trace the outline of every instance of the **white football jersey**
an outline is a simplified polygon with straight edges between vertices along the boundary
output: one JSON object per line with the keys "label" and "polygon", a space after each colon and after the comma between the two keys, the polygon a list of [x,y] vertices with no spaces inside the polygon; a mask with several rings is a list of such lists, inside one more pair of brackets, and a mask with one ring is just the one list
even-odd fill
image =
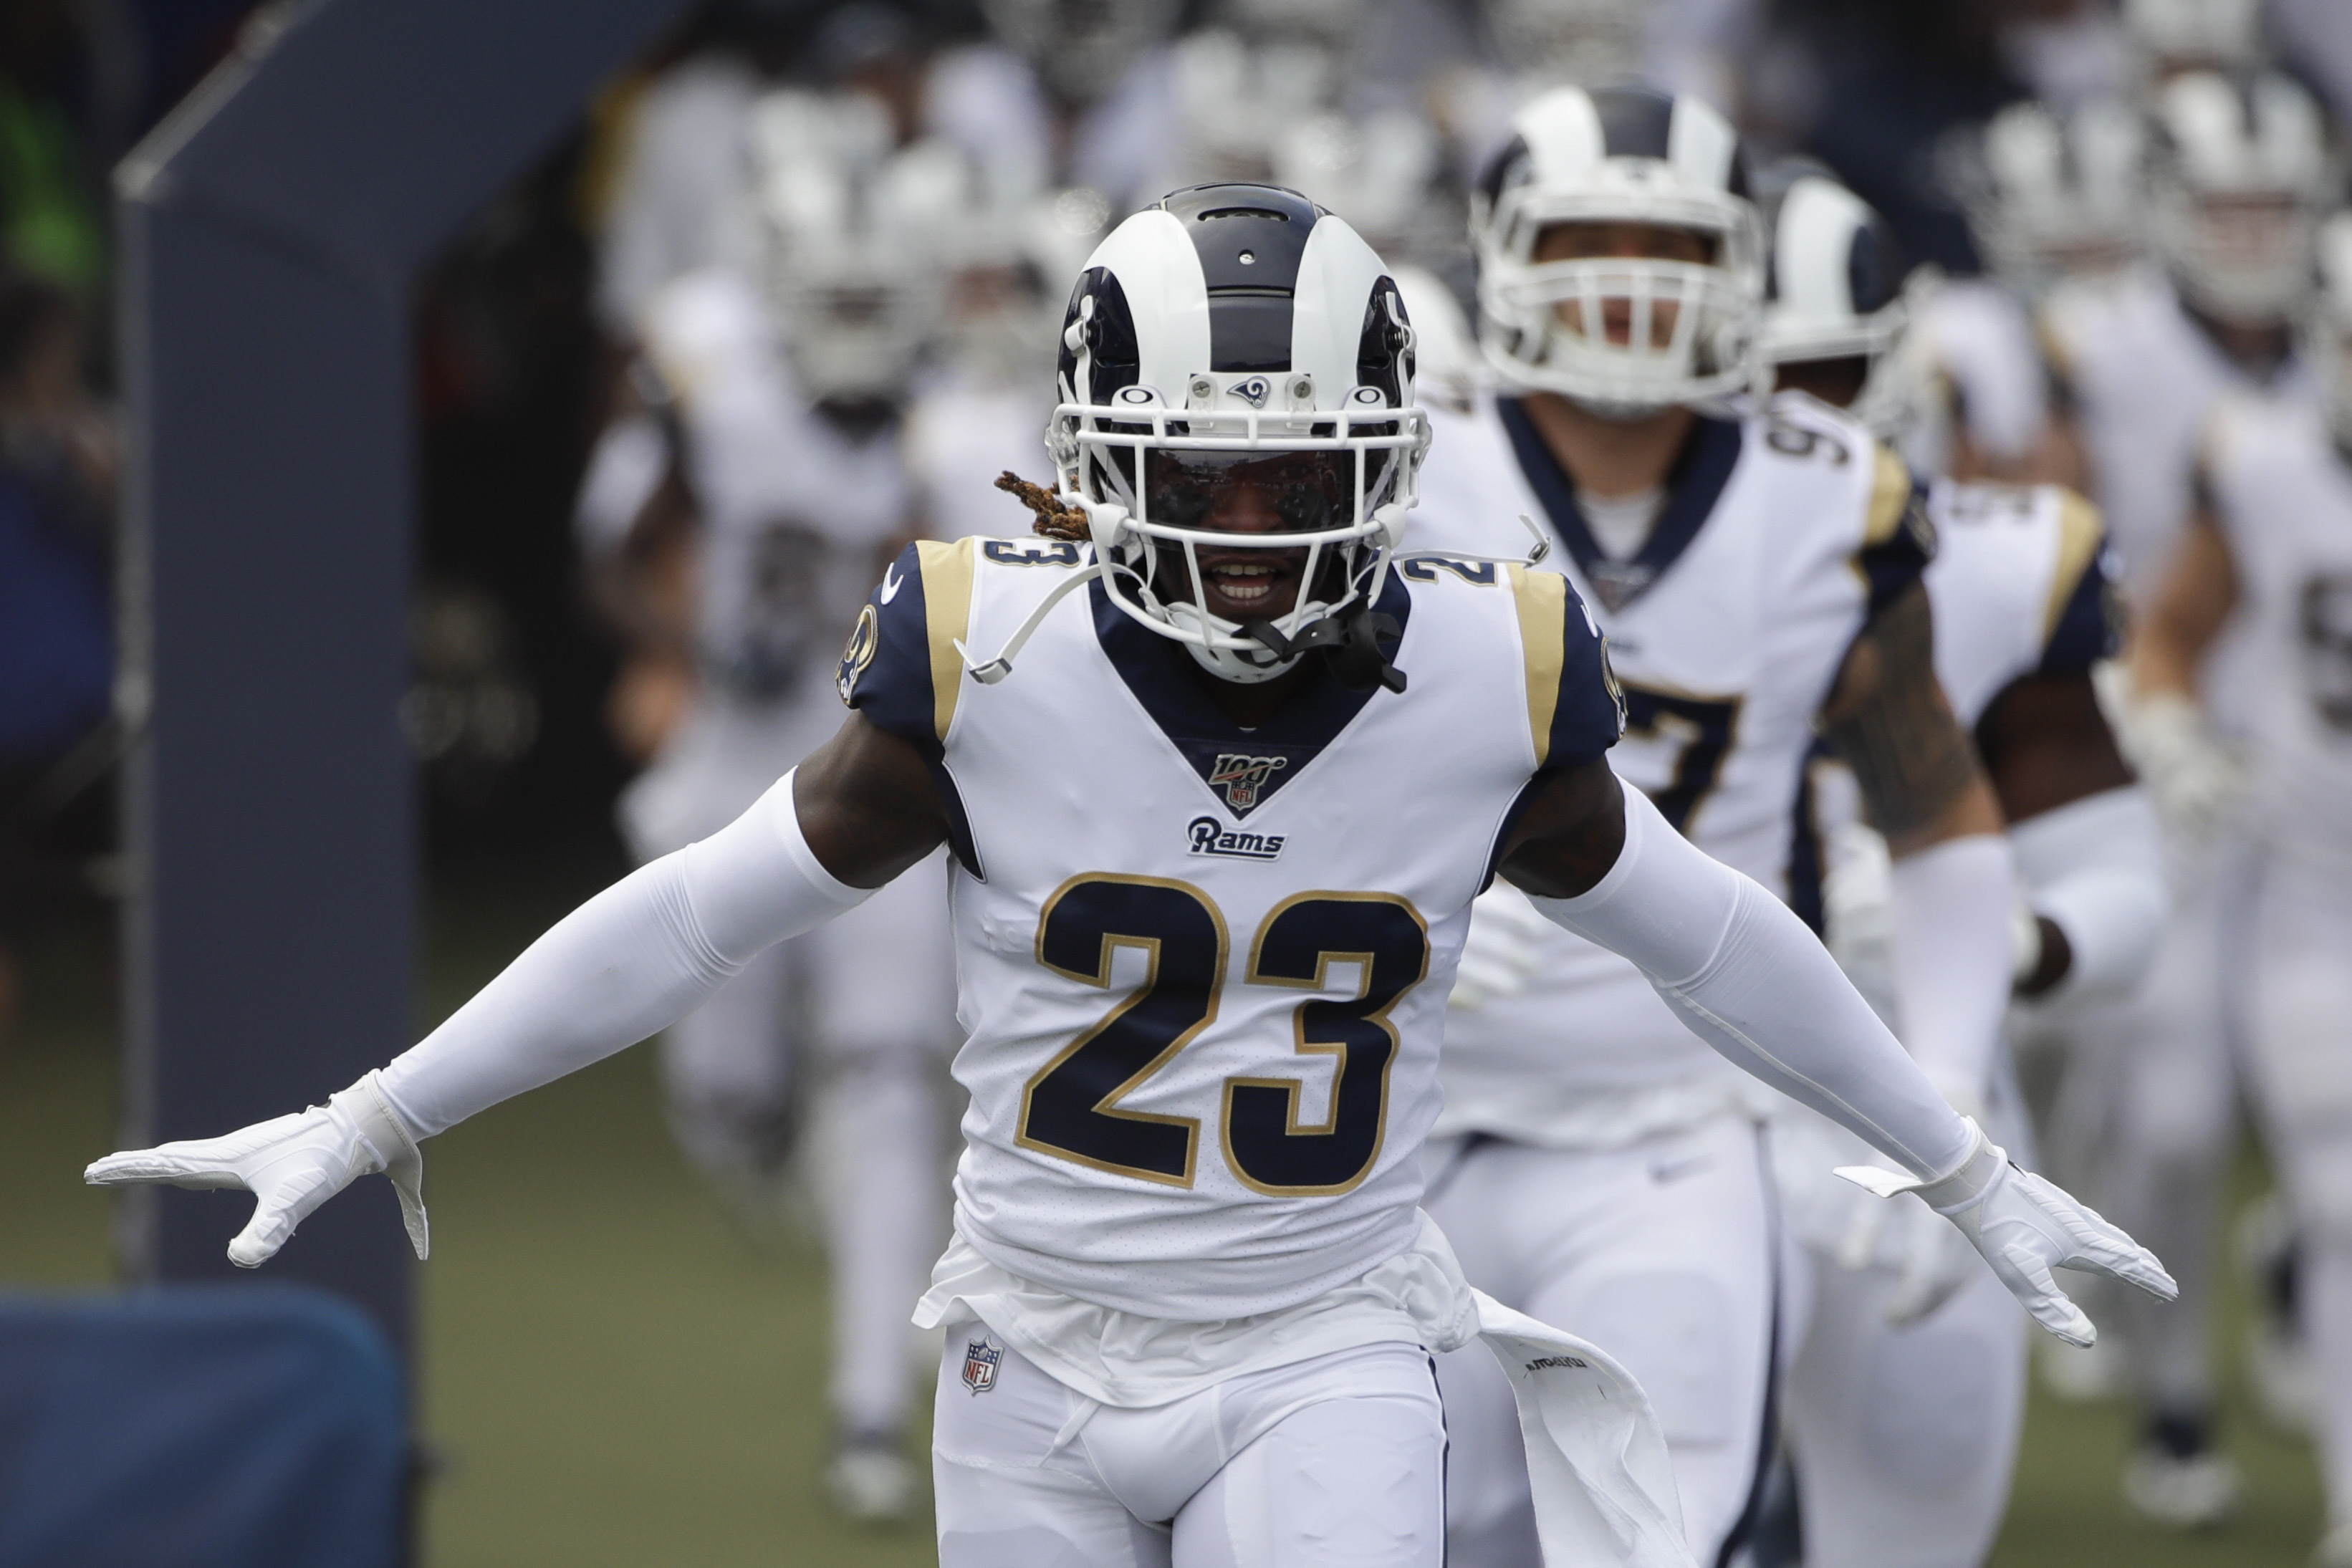
{"label": "white football jersey", "polygon": [[2253,831],[2295,856],[2320,856],[2352,878],[2352,462],[2333,437],[2312,398],[2270,398],[2241,393],[2219,403],[2206,445],[2205,479],[2237,572],[2240,604],[2235,620],[2244,660],[2240,730],[2252,777],[2247,820]]}
{"label": "white football jersey", "polygon": [[2060,486],[2021,486],[1942,482],[1931,486],[1926,504],[1937,541],[1935,557],[1925,572],[1935,619],[1935,660],[1937,675],[1964,727],[1973,728],[1995,697],[2016,679],[2036,673],[2080,674],[2114,651],[2104,532],[2095,506]]}
{"label": "white football jersey", "polygon": [[[2159,269],[2145,263],[2107,277],[2074,282],[2055,289],[2044,308],[2044,338],[2074,400],[2076,420],[2090,469],[2090,486],[2117,555],[2126,602],[2143,609],[2189,515],[2198,441],[2214,401],[2223,392],[2253,384],[2189,316]],[[2287,382],[2302,379],[2291,365],[2281,372]]]}
{"label": "white football jersey", "polygon": [[1447,995],[1473,900],[1533,776],[1604,753],[1620,733],[1600,634],[1559,578],[1493,566],[1392,573],[1377,606],[1403,626],[1393,657],[1409,688],[1355,694],[1319,679],[1255,730],[1238,729],[1210,701],[1184,649],[1127,619],[1094,582],[1055,603],[1001,684],[967,679],[956,643],[985,659],[1088,558],[1083,547],[1033,538],[921,543],[895,562],[854,632],[839,676],[850,706],[930,755],[955,827],[950,902],[957,933],[964,1045],[953,1071],[971,1096],[956,1185],[959,1233],[996,1267],[1090,1302],[1158,1318],[1215,1321],[1278,1311],[1357,1278],[1415,1244],[1423,1140],[1438,1109],[1436,1070]]}
{"label": "white football jersey", "polygon": [[682,277],[656,295],[645,316],[646,350],[675,397],[684,472],[701,518],[695,601],[696,643],[703,678],[712,688],[740,702],[766,703],[813,696],[889,550],[911,531],[914,502],[895,422],[861,439],[813,411],[795,383],[771,315],[755,288],[731,270],[712,268]]}
{"label": "white football jersey", "polygon": [[[1628,729],[1611,763],[1701,849],[1776,891],[1818,926],[1821,864],[1804,785],[1818,712],[1868,614],[1917,580],[1929,544],[1908,468],[1852,419],[1811,399],[1790,393],[1746,422],[1702,421],[1646,545],[1629,561],[1602,557],[1561,470],[1514,400],[1483,400],[1467,418],[1439,415],[1408,547],[1468,555],[1524,555],[1530,541],[1521,517],[1534,518],[1552,548],[1538,570],[1565,572],[1601,622],[1628,710]],[[1682,1023],[1630,962],[1553,927],[1539,932],[1542,964],[1527,989],[1452,1015],[1447,1028],[1445,1131],[1482,1130],[1555,1145],[1631,1140],[1658,1130],[1634,1099],[1669,1122],[1690,1113],[1675,1086],[1699,1084],[1717,1105],[1738,1076]]]}
{"label": "white football jersey", "polygon": [[1947,473],[1956,436],[1963,431],[1980,452],[2000,462],[2018,462],[2028,456],[2045,434],[2049,419],[2047,375],[2029,313],[2011,291],[1989,278],[1941,279],[1915,304],[1902,350],[1907,375],[1924,391],[1922,415],[1903,436],[1903,455],[1923,475]]}

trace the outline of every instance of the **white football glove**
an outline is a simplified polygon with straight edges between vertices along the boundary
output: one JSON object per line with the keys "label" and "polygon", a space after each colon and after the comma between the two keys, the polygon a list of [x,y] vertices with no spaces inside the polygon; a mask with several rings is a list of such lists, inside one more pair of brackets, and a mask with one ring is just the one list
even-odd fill
{"label": "white football glove", "polygon": [[1471,920],[1450,998],[1452,1007],[1470,1010],[1524,990],[1542,965],[1542,942],[1554,928],[1517,888],[1498,881],[1473,903]]}
{"label": "white football glove", "polygon": [[278,1251],[303,1219],[360,1176],[383,1171],[398,1193],[405,1228],[419,1260],[428,1256],[427,1218],[421,1195],[422,1159],[415,1139],[388,1103],[373,1071],[352,1087],[331,1096],[325,1105],[256,1124],[219,1138],[172,1142],[151,1149],[116,1153],[88,1166],[84,1179],[93,1186],[166,1184],[194,1189],[244,1187],[258,1197],[252,1218],[228,1247],[229,1260],[240,1267],[256,1268]]}
{"label": "white football glove", "polygon": [[2175,691],[2138,692],[2126,671],[2111,660],[2095,669],[2103,707],[2114,726],[2119,744],[2142,778],[2164,825],[2182,841],[2200,844],[2210,838],[2246,787],[2243,769],[2236,756],[2212,734],[2198,704]]}
{"label": "white football glove", "polygon": [[2065,1343],[2086,1348],[2097,1340],[2095,1324],[2053,1281],[2053,1268],[2064,1267],[2116,1278],[2167,1301],[2177,1297],[2178,1286],[2153,1254],[2054,1185],[2011,1165],[2004,1152],[1967,1118],[1975,1144],[1969,1155],[1953,1174],[1932,1182],[1869,1166],[1840,1166],[1836,1174],[1885,1198],[1914,1191],[1970,1241],[2009,1289],[2044,1328]]}

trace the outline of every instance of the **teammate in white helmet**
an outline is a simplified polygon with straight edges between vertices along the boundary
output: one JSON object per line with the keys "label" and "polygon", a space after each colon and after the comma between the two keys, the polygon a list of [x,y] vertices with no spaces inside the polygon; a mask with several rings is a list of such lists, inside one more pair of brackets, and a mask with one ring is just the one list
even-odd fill
{"label": "teammate in white helmet", "polygon": [[[2106,284],[2063,287],[2049,298],[2043,319],[2088,457],[2091,487],[2119,553],[2126,602],[2143,613],[2191,511],[2191,477],[2200,434],[2215,400],[2228,391],[2289,390],[2300,381],[2291,322],[2309,286],[2312,233],[2334,190],[2333,164],[2319,110],[2304,88],[2281,74],[2234,78],[2195,71],[2171,78],[2154,98],[2147,206],[2153,259]],[[2145,1436],[2126,1480],[2132,1506],[2158,1521],[2196,1526],[2221,1516],[2236,1494],[2235,1472],[2210,1439],[2215,1385],[2210,1348],[2213,1248],[2235,1100],[2221,1009],[2220,942],[2234,925],[2230,818],[2237,774],[2228,756],[2167,692],[2132,695],[2121,682],[2110,694],[2120,733],[2165,821],[2176,906],[2164,946],[2140,997],[2082,1037],[2101,1064],[2113,1125],[2097,1191],[2179,1261],[2187,1291],[2180,1307],[2159,1314],[2126,1310],[2128,1372],[2144,1410]],[[2214,713],[2224,734],[2255,700],[2231,672],[2235,654],[2225,645],[2213,653]]]}
{"label": "teammate in white helmet", "polygon": [[[1908,1043],[1941,1090],[1961,1098],[1981,1082],[2009,990],[2012,869],[1998,806],[1934,676],[1931,615],[1919,579],[1933,543],[1911,473],[1855,419],[1811,402],[1735,418],[1720,412],[1750,391],[1766,250],[1734,131],[1700,100],[1630,89],[1559,89],[1529,103],[1475,204],[1482,344],[1505,392],[1438,426],[1415,543],[1484,557],[1525,550],[1533,528],[1610,637],[1631,726],[1613,767],[1693,842],[1744,870],[1818,924],[1821,854],[1801,782],[1818,732],[1850,758],[1932,940],[1910,944],[1899,977],[1922,1022]],[[1450,1017],[1431,1205],[1475,1281],[1532,1314],[1575,1324],[1627,1362],[1660,1411],[1694,1551],[1708,1563],[1738,1552],[1754,1521],[1769,1441],[1776,1260],[1766,1158],[1754,1096],[1662,1008],[1636,967],[1570,934],[1533,928],[1523,988]],[[1485,1365],[1458,1356],[1443,1365],[1461,1473],[1449,1496],[1457,1563],[1503,1562],[1524,1551],[1527,1492],[1483,1454],[1515,1443],[1500,1386]],[[1501,890],[1481,904],[1479,926],[1507,919]]]}
{"label": "teammate in white helmet", "polygon": [[390,1173],[423,1251],[420,1139],[670,1023],[767,945],[828,922],[947,843],[961,962],[965,1151],[957,1175],[957,1231],[918,1318],[950,1327],[933,1431],[940,1553],[944,1568],[1027,1563],[1434,1568],[1442,1560],[1445,1427],[1427,1358],[1482,1333],[1506,1361],[1540,1441],[1539,1515],[1551,1563],[1688,1564],[1664,1450],[1639,1390],[1604,1352],[1473,1293],[1419,1202],[1445,998],[1474,894],[1499,869],[1549,918],[1627,954],[1692,1029],[1754,1073],[1843,1119],[1914,1175],[1857,1174],[1887,1190],[1916,1186],[1979,1244],[2022,1301],[2059,1333],[2091,1332],[2050,1279],[2052,1265],[2110,1269],[2162,1291],[2157,1261],[2053,1187],[2017,1170],[1935,1091],[1780,900],[1693,848],[1608,767],[1622,719],[1601,639],[1564,578],[1486,563],[1392,570],[1428,431],[1412,397],[1412,329],[1377,257],[1342,224],[1281,189],[1227,185],[1183,191],[1124,223],[1094,256],[1065,319],[1048,538],[918,545],[888,570],[839,668],[849,722],[735,823],[635,873],[567,917],[421,1044],[320,1107],[229,1135],[101,1160],[89,1179],[252,1186],[262,1197],[231,1256],[257,1265],[320,1203],[362,1173]]}
{"label": "teammate in white helmet", "polygon": [[[1781,1397],[1809,1568],[1972,1568],[1985,1559],[2005,1512],[2023,1411],[2026,1343],[2021,1326],[1988,1270],[1945,1246],[1929,1210],[1909,1202],[1888,1213],[1827,1176],[1828,1166],[1854,1155],[1849,1134],[1792,1103],[1776,1118],[1774,1149],[1786,1225],[1802,1250],[1781,1325],[1789,1364]],[[2150,959],[2163,915],[2163,883],[2153,816],[2099,712],[2089,671],[2113,650],[2102,535],[2092,507],[2068,491],[1936,481],[1927,494],[1938,549],[1924,578],[1934,611],[1936,669],[2000,799],[2024,890],[2014,982],[2042,1010],[2128,990]],[[1852,411],[1887,440],[1899,435],[1909,416],[1899,375],[1906,311],[1891,235],[1859,197],[1822,177],[1806,175],[1789,186],[1774,215],[1774,295],[1760,348],[1783,398],[1807,393]],[[1865,825],[1823,817],[1830,851],[1829,945],[1901,1033],[1885,936],[1921,923],[1888,921],[1885,847]],[[1991,1124],[2021,1142],[2026,1125],[2006,1063],[1996,1057],[1973,1092]],[[1824,806],[1853,797],[1825,759],[1814,776]]]}
{"label": "teammate in white helmet", "polygon": [[2352,1563],[2352,967],[2345,959],[2352,935],[2352,218],[2335,217],[2323,232],[2319,290],[2305,340],[2318,395],[2275,397],[2237,389],[2217,401],[2200,455],[2196,510],[2154,592],[2133,649],[2137,686],[2209,713],[2223,698],[2205,672],[2225,623],[2242,642],[2244,705],[2232,726],[2247,774],[2250,896],[2220,962],[2236,979],[2229,991],[2260,1125],[2301,1236],[2301,1314],[2315,1354],[2316,1431],[2330,1527],[2315,1560],[2328,1568]]}
{"label": "teammate in white helmet", "polygon": [[2139,252],[2142,138],[2137,110],[2119,99],[2100,99],[2061,111],[2032,102],[2012,105],[1994,116],[1953,170],[1975,243],[1989,269],[1982,277],[1937,278],[1916,290],[1906,340],[1906,371],[1916,386],[1916,417],[1900,440],[1905,455],[1923,472],[1965,479],[2083,484],[2083,458],[2064,407],[2053,405],[2049,374],[2032,314],[2052,289],[2069,280],[2105,278],[2127,265]]}
{"label": "teammate in white helmet", "polygon": [[[899,405],[938,319],[941,146],[894,150],[882,109],[866,97],[788,91],[761,100],[751,131],[765,260],[758,280],[728,267],[696,271],[656,292],[640,323],[645,381],[661,401],[625,415],[604,435],[584,490],[580,519],[593,566],[638,635],[614,703],[654,755],[621,801],[623,831],[640,860],[656,861],[731,821],[837,725],[829,666],[875,573],[913,535],[919,517],[899,435]],[[764,952],[663,1036],[662,1066],[672,1126],[686,1153],[753,1224],[771,1223],[796,1127],[805,1130],[833,1276],[834,1376],[829,1395],[840,1433],[830,1481],[838,1502],[855,1517],[897,1517],[915,1503],[915,1477],[902,1454],[918,1368],[902,1319],[945,1226],[940,1076],[953,1037],[952,961],[936,862],[831,927]]]}

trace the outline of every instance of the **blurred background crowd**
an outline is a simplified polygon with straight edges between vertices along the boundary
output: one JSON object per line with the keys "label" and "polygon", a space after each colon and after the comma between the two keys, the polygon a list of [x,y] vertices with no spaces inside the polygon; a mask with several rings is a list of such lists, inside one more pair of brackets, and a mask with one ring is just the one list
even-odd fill
{"label": "blurred background crowd", "polygon": [[[1743,128],[1767,194],[1807,171],[1841,180],[1880,214],[1894,314],[1856,358],[1922,475],[2073,485],[2104,507],[2127,602],[2150,594],[2191,511],[2204,408],[2229,387],[2304,387],[2340,411],[2352,302],[2352,230],[2328,287],[2320,235],[2347,191],[2337,126],[2352,116],[2352,7],[2338,0],[721,0],[692,10],[435,265],[414,304],[421,498],[406,731],[416,754],[436,869],[612,863],[659,853],[722,822],[832,726],[835,651],[882,564],[908,538],[1025,533],[1027,516],[991,483],[1005,468],[1041,480],[1055,335],[1069,280],[1111,224],[1172,187],[1225,178],[1290,184],[1349,219],[1400,272],[1422,339],[1423,398],[1457,396],[1481,376],[1468,203],[1517,105],[1548,85],[1639,78],[1711,99]],[[114,635],[108,611],[117,450],[110,324],[109,169],[263,19],[243,0],[14,0],[0,8],[0,1043],[17,1029],[44,931],[102,927],[113,889]],[[2242,1481],[2218,1446],[2211,1295],[2235,1135],[2225,1028],[2178,1050],[2141,1114],[2115,1072],[2042,1064],[2047,1154],[2097,1204],[2171,1217],[2133,1223],[2189,1286],[2189,1306],[2043,1370],[2067,1397],[2125,1397],[2135,1412],[2129,1506],[2183,1528],[2226,1518]],[[903,1167],[816,1203],[842,1270],[836,1309],[898,1297],[935,1250],[948,1004],[932,979],[830,988],[887,993],[897,1012],[864,1017],[808,977],[778,973],[739,1003],[793,1019],[868,1120],[826,1124],[826,1147]],[[765,1227],[806,1100],[793,1067],[740,1019],[675,1031],[662,1060],[672,1134],[749,1229]],[[838,1333],[835,1379],[830,1478],[836,1506],[860,1518],[903,1513],[910,1379],[894,1330],[863,1347]],[[2244,1229],[2259,1298],[2251,1364],[2270,1417],[2293,1429],[2312,1420],[2311,1374],[2296,1327],[2297,1227],[2273,1204]],[[2126,737],[2179,843],[2203,845],[2232,808],[2236,762],[2210,727],[2158,717]],[[2352,648],[2352,621],[2327,622],[2315,642]]]}

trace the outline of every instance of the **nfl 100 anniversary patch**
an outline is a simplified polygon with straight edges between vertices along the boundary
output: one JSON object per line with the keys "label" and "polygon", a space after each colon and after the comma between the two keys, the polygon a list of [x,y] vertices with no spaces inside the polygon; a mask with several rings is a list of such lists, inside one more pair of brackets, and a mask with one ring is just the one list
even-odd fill
{"label": "nfl 100 anniversary patch", "polygon": [[974,1396],[988,1392],[995,1386],[1003,1354],[1003,1348],[985,1336],[968,1342],[961,1375],[963,1383]]}

